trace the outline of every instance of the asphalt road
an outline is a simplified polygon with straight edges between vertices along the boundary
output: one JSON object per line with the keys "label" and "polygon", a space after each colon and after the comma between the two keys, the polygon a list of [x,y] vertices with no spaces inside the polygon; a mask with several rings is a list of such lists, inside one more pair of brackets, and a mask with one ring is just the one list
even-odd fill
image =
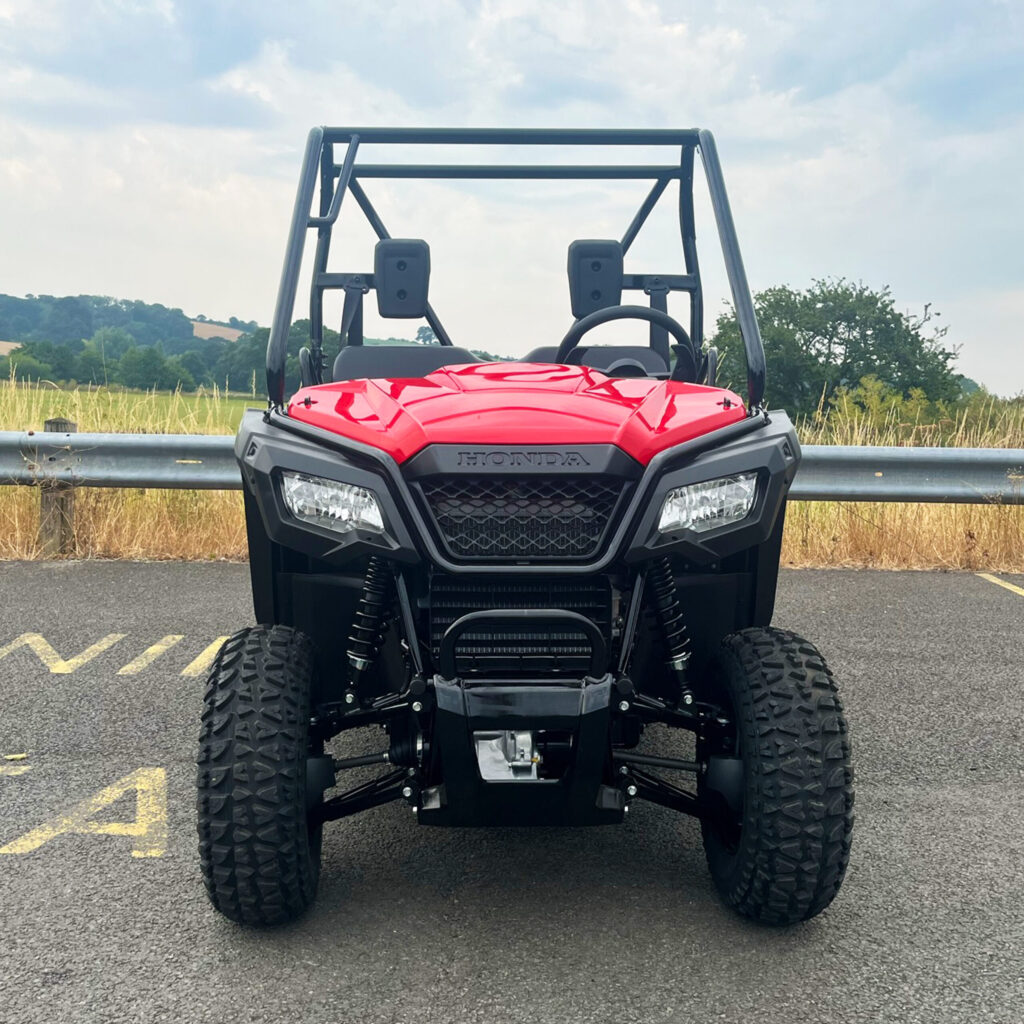
{"label": "asphalt road", "polygon": [[[752,926],[723,908],[713,895],[694,822],[658,807],[635,803],[626,825],[606,829],[450,830],[420,828],[404,806],[386,806],[328,828],[319,902],[301,922],[276,930],[243,930],[213,913],[199,880],[193,812],[194,759],[204,654],[214,640],[250,621],[245,566],[105,563],[0,564],[0,842],[8,852],[0,857],[0,1022],[172,1021],[469,1022],[738,1022],[1024,1021],[1024,595],[968,573],[785,572],[775,621],[817,640],[840,681],[851,725],[857,778],[857,814],[852,861],[844,888],[830,910],[813,922],[781,931]],[[145,665],[139,656],[166,637],[180,637]],[[128,776],[123,797],[108,788]]]}

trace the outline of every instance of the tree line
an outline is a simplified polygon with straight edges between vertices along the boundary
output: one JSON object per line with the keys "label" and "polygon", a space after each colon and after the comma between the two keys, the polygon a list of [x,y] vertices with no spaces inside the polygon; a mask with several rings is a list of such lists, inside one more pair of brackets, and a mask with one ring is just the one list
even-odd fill
{"label": "tree line", "polygon": [[[782,284],[755,294],[755,307],[767,358],[769,404],[799,416],[827,409],[836,397],[870,376],[894,394],[909,397],[917,391],[934,401],[951,403],[979,388],[977,384],[955,371],[957,349],[946,342],[947,329],[928,305],[920,314],[899,311],[888,288],[874,291],[863,284],[835,278],[817,280],[801,291]],[[236,341],[194,338],[191,323],[180,309],[85,296],[54,299],[44,296],[22,300],[0,295],[0,339],[22,341],[21,348],[0,359],[0,376],[146,389],[189,389],[214,386],[262,393],[268,329],[232,318],[231,324],[245,331]],[[729,309],[718,317],[712,342],[720,351],[720,384],[745,392],[745,363],[736,315]],[[298,350],[309,341],[309,320],[298,320],[291,326],[287,370],[289,385],[298,387]],[[427,344],[435,340],[430,327],[420,327],[414,342],[403,339],[366,339],[366,344]],[[338,350],[338,333],[325,328],[325,351],[332,354]],[[498,358],[490,352],[476,351],[482,359]]]}
{"label": "tree line", "polygon": [[[142,345],[125,327],[102,327],[86,340],[27,340],[8,356],[0,356],[0,379],[14,378],[24,381],[49,380],[65,384],[116,386],[146,390],[191,390],[216,386],[228,390],[265,394],[265,356],[270,330],[249,325],[251,329],[232,342],[217,338],[204,339],[190,338],[190,346],[184,348],[179,338]],[[299,386],[298,350],[309,343],[309,319],[302,319],[291,325],[288,346],[287,381],[293,391]],[[420,327],[416,340],[365,338],[366,345],[432,343],[435,337],[429,327]],[[324,344],[327,354],[338,351],[339,333],[325,327]],[[476,349],[476,354],[485,361],[500,358],[492,353]]]}
{"label": "tree line", "polygon": [[[233,343],[221,338],[196,339],[192,321],[181,309],[138,301],[86,295],[58,297],[46,295],[19,297],[0,294],[0,340],[20,343],[20,347],[0,359],[0,376],[29,380],[49,379],[57,382],[162,389],[189,389],[224,381],[222,370],[236,367],[229,350]],[[232,317],[223,326],[247,332],[255,331],[257,323]],[[205,317],[195,318],[216,325]]]}
{"label": "tree line", "polygon": [[0,356],[0,377],[14,376],[20,380],[49,380],[67,384],[119,386],[130,388],[166,390],[193,390],[200,386],[225,385],[228,380],[234,389],[248,389],[257,360],[242,341],[252,335],[242,335],[237,343],[220,339],[192,339],[192,346],[176,352],[170,350],[179,346],[162,341],[143,345],[126,329],[118,327],[102,327],[85,340],[53,342],[47,340],[27,341],[7,356]]}
{"label": "tree line", "polygon": [[[873,378],[890,392],[908,398],[917,390],[936,402],[952,402],[979,389],[977,384],[954,369],[959,349],[946,343],[948,328],[939,324],[941,315],[927,306],[918,314],[898,310],[889,289],[874,290],[862,284],[836,278],[815,280],[807,289],[797,290],[785,285],[770,288],[754,295],[754,304],[767,362],[767,397],[771,406],[785,409],[792,415],[810,415],[828,409],[838,395],[855,387],[865,378]],[[712,343],[720,350],[719,382],[745,394],[745,358],[736,314],[730,309],[718,316]]]}

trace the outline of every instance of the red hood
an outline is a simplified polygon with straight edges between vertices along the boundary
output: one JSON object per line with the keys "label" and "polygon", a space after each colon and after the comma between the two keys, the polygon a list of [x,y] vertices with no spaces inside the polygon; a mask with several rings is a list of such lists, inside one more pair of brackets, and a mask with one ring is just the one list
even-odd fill
{"label": "red hood", "polygon": [[730,391],[691,384],[640,378],[612,378],[587,367],[507,362],[450,366],[421,378],[353,380],[300,389],[289,403],[288,413],[292,418],[387,452],[401,464],[431,443],[494,445],[613,444],[644,465],[658,452],[746,417],[741,399]]}

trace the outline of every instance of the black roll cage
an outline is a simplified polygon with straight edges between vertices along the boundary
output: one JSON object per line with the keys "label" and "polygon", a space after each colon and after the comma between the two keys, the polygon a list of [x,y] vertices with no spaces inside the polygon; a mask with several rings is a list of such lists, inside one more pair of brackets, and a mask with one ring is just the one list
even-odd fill
{"label": "black roll cage", "polygon": [[[306,233],[315,228],[317,237],[310,296],[310,364],[322,367],[324,291],[345,290],[346,306],[342,319],[342,344],[362,344],[362,295],[373,286],[373,274],[327,273],[332,231],[346,192],[350,192],[380,240],[391,237],[360,183],[371,178],[586,180],[654,180],[651,188],[621,239],[626,252],[671,180],[680,181],[678,210],[685,274],[673,275],[625,274],[622,288],[649,293],[652,308],[666,313],[668,291],[686,291],[690,297],[690,336],[697,352],[703,342],[703,294],[696,246],[693,195],[695,152],[700,152],[746,357],[748,406],[751,415],[761,409],[765,386],[765,356],[713,136],[705,129],[480,129],[348,128],[318,126],[309,131],[266,355],[269,407],[279,411],[284,405],[286,356]],[[664,164],[561,165],[515,164],[356,164],[360,143],[408,145],[617,146],[669,146],[679,149],[678,161]],[[429,303],[425,315],[441,346],[454,344]],[[345,146],[340,164],[335,157],[335,146]],[[311,212],[319,182],[318,214]]]}

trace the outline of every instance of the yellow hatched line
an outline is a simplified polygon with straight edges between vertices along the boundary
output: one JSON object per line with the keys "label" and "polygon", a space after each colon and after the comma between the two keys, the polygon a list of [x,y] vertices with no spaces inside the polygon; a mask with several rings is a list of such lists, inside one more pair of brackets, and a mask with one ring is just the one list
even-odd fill
{"label": "yellow hatched line", "polygon": [[0,648],[0,660],[19,648],[26,647],[33,651],[40,662],[53,674],[70,674],[125,638],[127,634],[111,633],[73,657],[64,660],[42,635],[35,633],[25,633]]}
{"label": "yellow hatched line", "polygon": [[118,675],[133,675],[139,673],[150,665],[160,656],[183,639],[184,635],[173,635],[167,635],[144,651],[138,656],[118,670]]}
{"label": "yellow hatched line", "polygon": [[1004,588],[1009,591],[1018,595],[1024,597],[1024,589],[1009,582],[1001,579],[991,574],[985,573],[976,573],[977,576],[989,582]]}
{"label": "yellow hatched line", "polygon": [[229,637],[225,635],[217,638],[207,647],[181,672],[181,676],[194,677],[203,675],[209,670],[221,647]]}
{"label": "yellow hatched line", "polygon": [[14,777],[22,775],[30,771],[32,767],[27,764],[18,762],[25,762],[28,756],[28,753],[15,753],[3,755],[0,761],[0,777]]}

